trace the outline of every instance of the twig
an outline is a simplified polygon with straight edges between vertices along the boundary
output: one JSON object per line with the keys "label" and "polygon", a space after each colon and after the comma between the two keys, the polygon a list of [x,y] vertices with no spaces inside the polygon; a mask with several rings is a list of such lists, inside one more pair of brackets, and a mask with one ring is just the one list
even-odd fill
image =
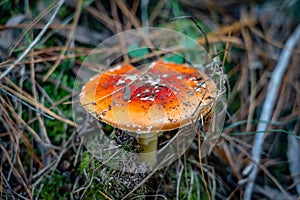
{"label": "twig", "polygon": [[17,97],[5,90],[1,88],[0,89],[1,91],[5,93],[11,97],[15,100],[18,101],[29,108],[30,109],[48,118],[52,120],[56,119],[55,118],[49,115],[48,115],[42,111],[33,107],[24,101]]}
{"label": "twig", "polygon": [[[133,3],[134,4],[130,5],[131,10],[130,8],[130,13],[132,13],[132,15],[137,16],[137,10],[141,2],[138,0],[133,1]],[[127,20],[127,22],[125,26],[124,30],[128,30],[131,29],[132,25],[130,20]]]}
{"label": "twig", "polygon": [[[6,77],[6,81],[16,90],[14,90],[4,85],[0,84],[1,88],[9,92],[20,99],[34,106],[39,110],[40,110],[44,113],[46,113],[51,116],[61,121],[74,127],[77,127],[78,125],[70,120],[62,117],[56,114],[49,109],[44,106],[38,102],[37,102],[25,92],[23,91],[12,82],[8,79]],[[24,94],[19,94],[22,92]]]}
{"label": "twig", "polygon": [[244,172],[251,170],[251,172],[248,177],[248,183],[245,190],[244,197],[245,200],[250,200],[251,198],[254,186],[254,182],[256,178],[258,170],[258,166],[260,162],[260,155],[262,150],[262,146],[264,141],[265,134],[268,124],[264,122],[269,121],[272,115],[272,111],[276,100],[281,83],[282,78],[287,67],[291,56],[292,55],[292,51],[295,46],[300,38],[300,25],[298,25],[294,33],[290,37],[287,41],[286,46],[279,58],[279,60],[272,75],[263,107],[258,126],[256,131],[259,132],[255,136],[252,152],[253,161],[245,168]]}
{"label": "twig", "polygon": [[[0,25],[0,30],[13,29],[21,29],[26,28],[26,31],[29,26],[30,26],[31,29],[43,29],[45,26],[45,24],[41,23],[32,25],[30,22],[30,24],[26,23],[21,23],[23,24],[11,25]],[[56,24],[52,24],[47,28],[52,29],[69,30],[70,30],[71,27],[68,25]],[[48,14],[47,12],[46,14]]]}
{"label": "twig", "polygon": [[[94,17],[102,23],[109,29],[113,32],[115,31],[115,23],[119,23],[120,22],[116,22],[111,18],[107,15],[106,15],[102,12],[100,12],[96,9],[90,6],[86,6],[88,7],[85,7],[85,11],[86,10]],[[118,25],[116,25],[121,27],[121,24]]]}
{"label": "twig", "polygon": [[82,0],[79,0],[77,3],[75,14],[75,16],[73,20],[72,27],[72,28],[66,42],[65,47],[64,47],[60,56],[53,66],[51,68],[44,77],[43,80],[43,82],[47,80],[49,77],[51,75],[61,62],[70,44],[74,34],[75,30],[76,27],[79,19],[82,6]]}
{"label": "twig", "polygon": [[141,27],[140,23],[141,24],[139,20],[136,18],[137,17],[133,15],[129,9],[127,4],[125,2],[121,1],[116,1],[117,4],[120,9],[124,15],[125,16],[127,17],[134,27],[135,28],[139,28]]}
{"label": "twig", "polygon": [[40,32],[34,40],[28,47],[15,62],[0,75],[0,80],[4,78],[16,65],[19,61],[20,62],[30,51],[38,42],[47,30],[50,25],[54,20],[56,15],[58,12],[64,1],[65,0],[60,0],[58,3],[56,8],[53,14],[46,25],[45,26]]}

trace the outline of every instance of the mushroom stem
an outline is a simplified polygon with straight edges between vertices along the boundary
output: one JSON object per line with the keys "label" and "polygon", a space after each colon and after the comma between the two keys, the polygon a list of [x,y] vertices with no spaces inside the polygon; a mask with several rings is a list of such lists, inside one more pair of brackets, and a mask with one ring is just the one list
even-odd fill
{"label": "mushroom stem", "polygon": [[156,133],[149,137],[142,137],[138,138],[138,142],[143,150],[142,149],[141,156],[141,160],[145,162],[147,162],[152,165],[156,163],[157,156],[157,152],[158,136],[159,134]]}

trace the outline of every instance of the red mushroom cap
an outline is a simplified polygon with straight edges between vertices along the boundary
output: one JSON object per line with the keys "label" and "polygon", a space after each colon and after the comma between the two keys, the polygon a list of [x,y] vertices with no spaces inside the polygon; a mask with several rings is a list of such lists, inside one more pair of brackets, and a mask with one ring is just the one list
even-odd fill
{"label": "red mushroom cap", "polygon": [[[150,133],[176,129],[187,125],[191,123],[191,117],[200,104],[200,106],[211,104],[217,93],[216,85],[206,74],[186,64],[179,64],[157,61],[148,66],[147,71],[141,71],[129,64],[121,65],[108,70],[96,76],[86,83],[80,94],[80,103],[89,113],[98,119],[115,127],[124,130],[137,133]],[[199,111],[204,115],[209,111],[210,106],[208,106]]]}

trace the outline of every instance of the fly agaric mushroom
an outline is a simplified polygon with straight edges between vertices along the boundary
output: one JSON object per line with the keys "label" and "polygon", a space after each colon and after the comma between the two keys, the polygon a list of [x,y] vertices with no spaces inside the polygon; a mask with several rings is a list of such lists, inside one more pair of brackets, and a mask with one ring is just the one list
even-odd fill
{"label": "fly agaric mushroom", "polygon": [[[84,86],[80,94],[80,103],[90,114],[101,121],[117,128],[134,134],[137,138],[138,142],[142,148],[142,160],[150,163],[154,163],[156,159],[157,143],[158,134],[164,131],[168,131],[180,128],[188,125],[192,123],[191,117],[200,115],[204,116],[210,112],[212,102],[217,94],[217,89],[215,83],[204,73],[186,64],[177,64],[168,62],[158,61],[149,65],[146,70],[138,69],[129,64],[120,65],[105,71],[91,79]],[[204,107],[197,111],[199,105]]]}

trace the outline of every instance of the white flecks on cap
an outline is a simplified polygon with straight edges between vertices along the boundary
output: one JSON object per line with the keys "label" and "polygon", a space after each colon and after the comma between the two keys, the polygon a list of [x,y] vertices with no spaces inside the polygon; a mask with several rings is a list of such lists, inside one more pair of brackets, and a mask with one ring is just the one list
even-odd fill
{"label": "white flecks on cap", "polygon": [[156,62],[152,62],[149,66],[149,69],[151,69],[155,66]]}
{"label": "white flecks on cap", "polygon": [[103,118],[104,116],[105,115],[101,114],[100,113],[99,118]]}
{"label": "white flecks on cap", "polygon": [[142,129],[138,129],[137,128],[136,133],[142,133],[141,130]]}
{"label": "white flecks on cap", "polygon": [[153,126],[148,126],[147,129],[148,133],[149,131],[150,133]]}
{"label": "white flecks on cap", "polygon": [[112,102],[113,106],[118,107],[118,106],[122,106],[122,104],[117,102],[118,101],[112,100]]}
{"label": "white flecks on cap", "polygon": [[117,66],[109,70],[109,72],[114,72],[112,71],[120,70],[122,66],[123,65],[117,65]]}
{"label": "white flecks on cap", "polygon": [[84,97],[86,93],[85,91],[81,92],[79,95],[80,97]]}
{"label": "white flecks on cap", "polygon": [[117,85],[121,85],[126,83],[125,80],[121,79],[120,78],[116,84]]}
{"label": "white flecks on cap", "polygon": [[202,91],[201,87],[199,87],[195,90],[198,92],[202,92]]}
{"label": "white flecks on cap", "polygon": [[125,79],[128,80],[135,81],[137,79],[137,75],[128,75],[128,77],[127,75]]}
{"label": "white flecks on cap", "polygon": [[153,80],[150,84],[153,86],[154,86],[161,83],[161,79],[157,78],[158,79]]}
{"label": "white flecks on cap", "polygon": [[95,79],[99,76],[97,75],[92,77],[88,80],[91,81],[95,80]]}
{"label": "white flecks on cap", "polygon": [[148,97],[143,97],[139,99],[141,100],[145,100],[154,101],[155,99],[156,98],[152,96],[150,97],[146,96]]}

